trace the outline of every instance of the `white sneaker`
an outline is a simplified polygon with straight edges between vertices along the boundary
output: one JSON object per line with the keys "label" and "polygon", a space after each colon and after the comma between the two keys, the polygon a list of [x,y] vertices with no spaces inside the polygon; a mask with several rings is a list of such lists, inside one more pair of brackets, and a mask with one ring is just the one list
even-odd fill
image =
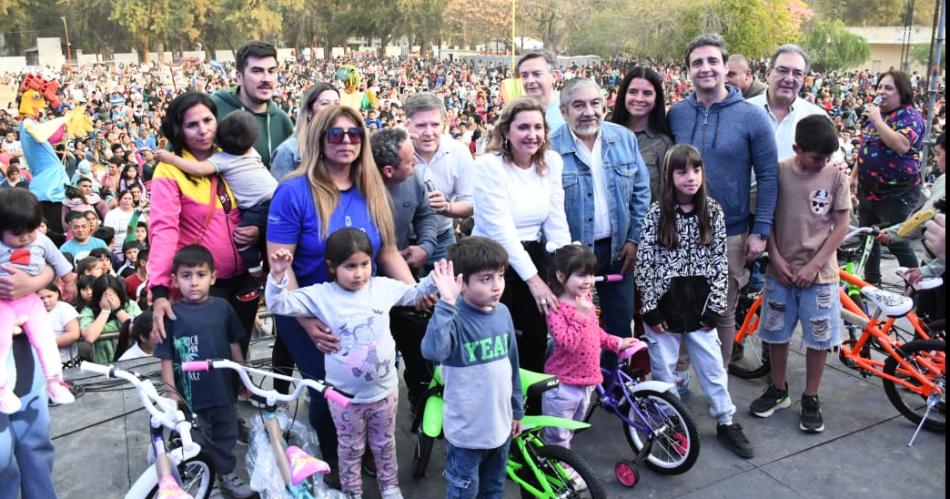
{"label": "white sneaker", "polygon": [[74,402],[75,398],[67,384],[60,377],[52,377],[47,380],[47,390],[49,398],[54,404],[69,404]]}
{"label": "white sneaker", "polygon": [[219,485],[222,490],[231,496],[237,499],[246,499],[255,495],[255,493],[236,473],[232,472],[231,473],[220,475],[219,480]]}

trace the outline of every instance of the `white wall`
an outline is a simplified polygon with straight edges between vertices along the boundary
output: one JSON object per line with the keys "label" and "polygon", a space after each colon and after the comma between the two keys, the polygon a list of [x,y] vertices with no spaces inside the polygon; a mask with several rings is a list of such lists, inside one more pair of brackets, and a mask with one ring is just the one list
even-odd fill
{"label": "white wall", "polygon": [[12,56],[10,57],[0,57],[0,67],[4,68],[5,72],[17,72],[23,69],[27,66],[27,62],[25,57],[21,56]]}

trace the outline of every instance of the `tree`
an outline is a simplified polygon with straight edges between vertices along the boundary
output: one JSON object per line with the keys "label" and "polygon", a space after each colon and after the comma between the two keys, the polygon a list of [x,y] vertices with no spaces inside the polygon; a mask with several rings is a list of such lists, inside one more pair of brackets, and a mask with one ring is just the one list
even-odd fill
{"label": "tree", "polygon": [[[930,44],[916,44],[911,47],[910,57],[913,62],[926,66],[930,64],[929,57],[930,59]],[[947,52],[946,45],[942,46],[940,66],[941,70],[945,70],[946,64]]]}
{"label": "tree", "polygon": [[[904,24],[907,0],[812,0],[810,4],[821,18],[827,20],[839,19],[847,26],[899,26]],[[935,0],[914,0],[913,23],[927,26],[932,25]]]}
{"label": "tree", "polygon": [[819,71],[845,70],[859,65],[867,60],[870,56],[870,47],[864,38],[851,32],[840,19],[830,21],[816,21],[812,26],[810,31],[806,36],[806,45],[813,60],[813,66]]}
{"label": "tree", "polygon": [[789,0],[713,0],[708,2],[698,3],[684,16],[684,25],[683,34],[687,40],[701,33],[718,32],[725,41],[729,52],[740,53],[750,58],[759,58],[767,56],[777,47],[783,44],[797,41],[802,18],[796,16],[797,11],[794,7],[798,7],[800,2]]}

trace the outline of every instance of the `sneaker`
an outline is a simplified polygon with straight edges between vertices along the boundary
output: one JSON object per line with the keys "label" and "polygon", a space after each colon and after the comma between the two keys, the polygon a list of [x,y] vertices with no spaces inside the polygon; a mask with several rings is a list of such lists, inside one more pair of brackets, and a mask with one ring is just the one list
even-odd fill
{"label": "sneaker", "polygon": [[397,486],[391,486],[382,490],[381,495],[382,499],[403,499],[403,496],[399,487]]}
{"label": "sneaker", "polygon": [[255,495],[255,493],[236,473],[232,472],[230,473],[220,475],[219,480],[219,486],[224,492],[237,499],[244,499],[249,498]]}
{"label": "sneaker", "polygon": [[69,386],[59,377],[52,377],[47,380],[47,390],[50,401],[56,404],[69,404],[75,402],[75,397],[71,392]]}
{"label": "sneaker", "polygon": [[244,418],[238,417],[238,434],[237,441],[239,444],[246,445],[248,444],[249,434],[249,426],[247,422]]}
{"label": "sneaker", "polygon": [[791,404],[787,390],[787,383],[785,390],[779,389],[770,383],[764,394],[752,402],[750,406],[750,410],[751,414],[757,417],[764,418],[769,417],[779,409],[788,408]]}
{"label": "sneaker", "polygon": [[14,394],[12,390],[4,390],[0,392],[0,413],[8,414],[12,415],[19,411],[22,406],[20,399]]}
{"label": "sneaker", "polygon": [[690,380],[690,376],[688,371],[676,371],[675,376],[675,383],[678,394],[682,397],[689,393]]}
{"label": "sneaker", "polygon": [[373,456],[371,452],[367,449],[364,453],[362,457],[361,467],[362,473],[370,477],[377,477],[377,470],[375,461]]}
{"label": "sneaker", "polygon": [[819,433],[824,431],[823,419],[819,400],[817,396],[809,396],[802,394],[801,406],[800,429],[807,433]]}
{"label": "sneaker", "polygon": [[744,434],[740,425],[735,423],[729,425],[717,424],[717,439],[721,441],[730,451],[743,458],[748,459],[754,457],[754,449],[748,439]]}

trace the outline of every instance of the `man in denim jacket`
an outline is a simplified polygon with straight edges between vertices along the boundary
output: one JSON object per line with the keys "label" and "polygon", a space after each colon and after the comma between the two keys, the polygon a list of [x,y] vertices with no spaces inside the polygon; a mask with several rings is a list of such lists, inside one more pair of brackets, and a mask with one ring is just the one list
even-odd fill
{"label": "man in denim jacket", "polygon": [[605,320],[605,330],[620,337],[630,337],[633,312],[634,284],[633,271],[642,223],[649,206],[650,197],[649,174],[639,151],[635,135],[624,127],[604,121],[604,101],[602,89],[592,80],[578,78],[566,82],[560,94],[561,111],[567,123],[551,133],[552,149],[560,153],[564,165],[563,172],[564,204],[572,239],[581,242],[594,252],[598,260],[598,274],[620,273],[625,277],[620,283],[597,283],[597,291]]}

